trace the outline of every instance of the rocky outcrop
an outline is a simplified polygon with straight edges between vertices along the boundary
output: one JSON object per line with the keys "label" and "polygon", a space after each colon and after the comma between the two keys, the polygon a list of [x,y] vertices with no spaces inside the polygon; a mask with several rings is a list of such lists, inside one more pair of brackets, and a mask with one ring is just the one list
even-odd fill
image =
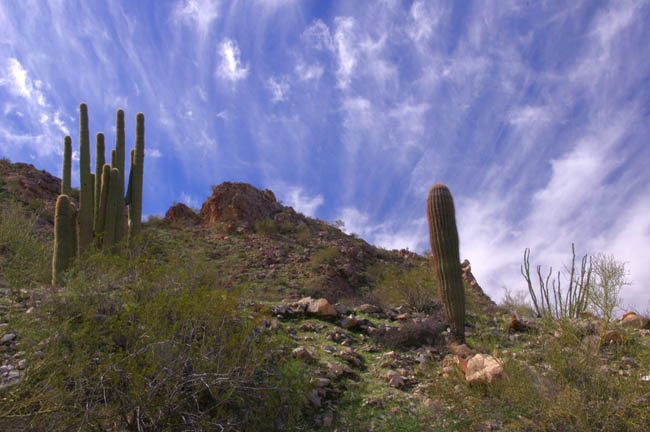
{"label": "rocky outcrop", "polygon": [[225,182],[213,188],[213,193],[203,205],[199,214],[204,223],[211,225],[219,223],[224,223],[231,227],[240,227],[248,231],[253,231],[256,222],[264,219],[271,218],[283,210],[283,206],[277,201],[273,192],[267,189],[262,191],[246,183],[234,182]]}
{"label": "rocky outcrop", "polygon": [[164,217],[163,222],[166,224],[172,224],[185,223],[193,225],[199,224],[201,222],[201,218],[191,209],[186,205],[182,203],[176,203],[169,208]]}

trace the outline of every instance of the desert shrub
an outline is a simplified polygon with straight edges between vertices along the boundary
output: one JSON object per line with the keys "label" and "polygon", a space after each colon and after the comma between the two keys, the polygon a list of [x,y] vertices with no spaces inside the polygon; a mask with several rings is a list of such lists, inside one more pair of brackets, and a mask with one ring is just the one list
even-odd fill
{"label": "desert shrub", "polygon": [[296,239],[299,243],[303,245],[307,245],[311,239],[312,235],[311,231],[305,222],[300,222],[296,228]]}
{"label": "desert shrub", "polygon": [[377,264],[368,271],[368,279],[374,281],[375,292],[381,303],[386,306],[407,305],[415,311],[429,313],[439,309],[440,305],[437,292],[437,286],[428,262],[414,264],[406,271],[397,266]]}
{"label": "desert shrub", "polygon": [[410,321],[398,327],[382,327],[377,330],[375,337],[380,344],[397,349],[404,349],[426,345],[434,346],[445,341],[442,335],[447,326],[442,321],[439,316],[438,319],[434,318],[430,318],[420,321]]}
{"label": "desert shrub", "polygon": [[[584,336],[583,329],[575,325],[575,320],[561,319],[540,321],[545,334],[558,334],[543,339],[542,345],[537,348],[534,357],[524,361],[518,358],[501,358],[507,377],[487,385],[467,386],[475,404],[472,412],[478,415],[483,412],[489,418],[507,418],[509,425],[508,430],[573,431],[645,431],[650,420],[647,405],[650,401],[650,397],[637,373],[625,374],[611,374],[603,365],[597,341]],[[628,335],[623,345],[610,347],[612,357],[619,358],[624,355],[634,355],[640,362],[647,351],[637,339],[643,336]],[[450,392],[448,399],[459,397]]]}
{"label": "desert shrub", "polygon": [[329,264],[329,265],[334,264],[337,258],[341,257],[341,254],[338,248],[334,246],[330,246],[316,251],[310,258],[310,264],[312,268],[317,268],[322,265]]}
{"label": "desert shrub", "polygon": [[16,289],[29,287],[35,284],[46,284],[50,282],[51,275],[52,243],[51,237],[43,232],[39,232],[37,228],[38,215],[32,212],[31,217],[19,203],[7,203],[0,206],[0,277],[11,287]]}
{"label": "desert shrub", "polygon": [[535,315],[534,309],[532,308],[528,299],[527,293],[521,290],[514,293],[506,288],[505,294],[500,304],[501,307],[515,314],[519,317],[531,317]]}
{"label": "desert shrub", "polygon": [[38,430],[166,430],[279,430],[301,421],[307,387],[301,366],[279,350],[269,335],[260,331],[258,320],[240,307],[240,294],[237,289],[220,284],[218,269],[209,266],[199,255],[186,252],[183,256],[164,248],[155,254],[151,253],[153,246],[146,238],[140,241],[133,252],[115,256],[93,255],[80,264],[65,288],[40,307],[41,329],[47,329],[47,339],[42,332],[32,332],[31,341],[25,335],[25,344],[39,345],[41,354],[29,359],[31,366],[23,380],[0,407],[0,419],[23,418]]}
{"label": "desert shrub", "polygon": [[276,221],[270,218],[264,218],[266,219],[261,219],[255,222],[254,227],[256,233],[259,233],[267,236],[271,236],[276,235],[280,233],[280,228],[276,222]]}

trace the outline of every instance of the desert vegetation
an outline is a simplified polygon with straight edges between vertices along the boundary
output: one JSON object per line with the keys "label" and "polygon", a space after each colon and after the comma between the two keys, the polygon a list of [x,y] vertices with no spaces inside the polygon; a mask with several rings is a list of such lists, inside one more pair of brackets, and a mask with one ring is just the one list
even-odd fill
{"label": "desert vegetation", "polygon": [[[0,201],[0,430],[266,431],[271,430],[419,431],[426,430],[588,431],[645,430],[650,421],[650,332],[646,315],[640,312],[621,315],[621,295],[628,283],[626,265],[609,255],[584,256],[577,267],[575,256],[565,275],[540,270],[531,277],[528,250],[524,253],[522,291],[512,290],[498,306],[484,294],[467,261],[460,263],[452,193],[441,183],[432,187],[427,204],[432,254],[426,257],[406,250],[385,251],[340,231],[335,225],[302,216],[279,204],[272,193],[234,182],[216,186],[200,212],[176,205],[164,218],[151,218],[119,241],[117,218],[129,226],[126,206],[138,198],[136,181],[121,194],[123,184],[111,177],[115,169],[98,157],[102,172],[85,192],[72,189],[65,174],[63,182],[25,165],[1,160]],[[79,254],[78,204],[91,190],[91,240]],[[35,184],[47,185],[37,197],[25,193]],[[57,268],[56,254],[67,254],[67,265]],[[114,221],[112,241],[106,230],[106,219]],[[97,136],[97,149],[103,149],[103,137]],[[142,164],[135,151],[132,165]],[[64,148],[64,167],[70,152]],[[66,237],[68,249],[58,243]]]}

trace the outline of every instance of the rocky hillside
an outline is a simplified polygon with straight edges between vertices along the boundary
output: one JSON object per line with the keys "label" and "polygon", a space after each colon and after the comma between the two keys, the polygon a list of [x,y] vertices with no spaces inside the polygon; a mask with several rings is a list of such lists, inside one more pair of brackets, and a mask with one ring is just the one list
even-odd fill
{"label": "rocky hillside", "polygon": [[[302,215],[276,201],[273,192],[242,183],[227,182],[215,187],[198,213],[183,204],[174,204],[162,219],[153,218],[145,224],[145,240],[129,255],[104,262],[100,256],[75,273],[60,293],[53,292],[45,276],[24,265],[25,280],[0,272],[0,357],[0,430],[46,430],[51,425],[99,430],[271,430],[372,431],[504,430],[533,431],[602,430],[645,430],[650,418],[650,333],[646,316],[628,313],[620,322],[606,322],[588,313],[578,320],[551,320],[513,315],[485,296],[466,259],[461,265],[467,298],[466,345],[450,344],[427,258],[406,250],[384,250],[345,233],[328,223]],[[12,164],[0,161],[0,206],[18,202],[27,213],[42,214],[34,228],[46,233],[59,180],[26,164]],[[208,379],[213,355],[231,346],[249,349],[227,373],[236,378],[249,357],[260,367],[240,387],[216,383],[199,397],[188,379]],[[217,425],[198,427],[201,404],[225,394],[238,396],[221,403],[227,415],[211,418]],[[19,253],[10,237],[1,233],[8,245],[0,245],[0,269],[14,269],[6,264]],[[209,321],[227,307],[225,314],[238,331],[229,331],[225,321]],[[208,339],[198,359],[189,346]],[[138,385],[129,398],[116,390]],[[166,348],[149,358],[146,354],[160,343]],[[244,334],[243,322],[251,325],[244,342],[235,338]],[[183,396],[172,406],[171,394]]]}

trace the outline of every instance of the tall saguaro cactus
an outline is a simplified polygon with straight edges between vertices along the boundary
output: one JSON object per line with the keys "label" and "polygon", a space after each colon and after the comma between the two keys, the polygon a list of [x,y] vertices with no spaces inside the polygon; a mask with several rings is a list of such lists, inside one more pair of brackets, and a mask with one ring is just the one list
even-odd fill
{"label": "tall saguaro cactus", "polygon": [[115,244],[115,237],[118,201],[121,197],[119,190],[119,179],[120,171],[116,168],[112,168],[110,171],[110,178],[105,213],[105,220],[103,248],[107,251],[111,251]]}
{"label": "tall saguaro cactus", "polygon": [[94,206],[92,189],[95,185],[91,185],[90,166],[89,134],[87,105],[83,103],[79,105],[80,120],[79,126],[80,140],[80,202],[78,216],[78,251],[80,253],[88,249],[92,242],[93,236],[93,214]]}
{"label": "tall saguaro cactus", "polygon": [[455,339],[460,342],[464,340],[465,296],[461,273],[459,254],[459,242],[455,216],[455,210],[452,196],[447,186],[441,183],[435,183],[429,191],[427,199],[427,216],[429,228],[432,264],[445,314],[450,325]]}
{"label": "tall saguaro cactus", "polygon": [[144,143],[144,116],[141,112],[136,115],[136,136],[135,149],[132,167],[132,177],[130,183],[129,227],[129,239],[133,238],[140,232],[141,226],[142,201],[143,179]]}
{"label": "tall saguaro cactus", "polygon": [[98,217],[100,194],[101,196],[101,190],[102,170],[105,163],[105,148],[104,133],[97,133],[96,138],[95,170],[94,195],[94,220],[96,225]]}
{"label": "tall saguaro cactus", "polygon": [[124,239],[126,233],[127,223],[125,215],[125,202],[124,198],[125,192],[124,182],[125,168],[125,136],[124,111],[120,109],[116,114],[116,131],[115,154],[115,166],[120,172],[118,179],[119,184],[118,186],[120,198],[117,203],[116,215],[115,238],[115,242],[118,243]]}
{"label": "tall saguaro cactus", "polygon": [[57,197],[55,212],[55,221],[54,248],[52,264],[52,285],[61,285],[63,273],[68,269],[76,254],[76,212],[71,200],[68,195],[62,194]]}
{"label": "tall saguaro cactus", "polygon": [[71,168],[72,146],[71,136],[65,136],[64,141],[64,151],[62,173],[61,194],[70,195],[71,193]]}
{"label": "tall saguaro cactus", "polygon": [[95,225],[95,230],[98,236],[104,236],[106,220],[106,208],[108,200],[109,191],[110,183],[110,173],[111,169],[109,165],[106,164],[102,166],[101,185],[102,185],[100,194],[98,216]]}

